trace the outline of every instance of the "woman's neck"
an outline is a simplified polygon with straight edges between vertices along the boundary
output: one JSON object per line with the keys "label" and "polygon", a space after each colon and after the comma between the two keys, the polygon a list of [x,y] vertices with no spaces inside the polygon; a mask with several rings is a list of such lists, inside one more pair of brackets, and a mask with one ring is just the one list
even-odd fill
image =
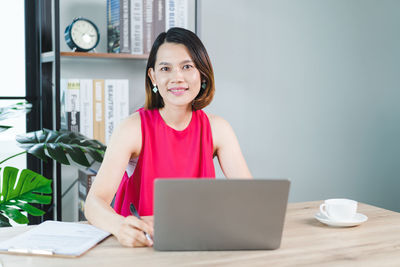
{"label": "woman's neck", "polygon": [[184,129],[189,125],[192,118],[192,108],[191,106],[185,107],[170,107],[164,106],[163,108],[159,109],[160,114],[166,124],[174,129],[179,131]]}

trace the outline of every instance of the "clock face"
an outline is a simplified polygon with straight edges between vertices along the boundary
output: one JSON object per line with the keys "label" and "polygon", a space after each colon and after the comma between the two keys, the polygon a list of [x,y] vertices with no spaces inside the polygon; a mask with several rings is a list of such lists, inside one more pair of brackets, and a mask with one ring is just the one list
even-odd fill
{"label": "clock face", "polygon": [[89,49],[93,48],[96,44],[98,40],[98,36],[96,28],[89,22],[85,20],[77,20],[73,25],[71,29],[71,37],[75,44],[81,48],[84,49]]}

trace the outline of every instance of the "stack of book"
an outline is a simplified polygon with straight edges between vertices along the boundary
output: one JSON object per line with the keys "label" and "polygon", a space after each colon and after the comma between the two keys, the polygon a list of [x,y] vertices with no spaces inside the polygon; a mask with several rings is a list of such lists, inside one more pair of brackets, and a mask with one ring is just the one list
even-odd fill
{"label": "stack of book", "polygon": [[115,127],[125,118],[129,116],[129,81],[125,79],[61,79],[60,83],[61,91],[61,128],[81,133],[90,139],[95,139],[105,144],[107,144]]}
{"label": "stack of book", "polygon": [[188,0],[107,0],[107,27],[108,43],[107,47],[108,53],[112,53],[149,54],[153,43],[159,34],[173,27],[177,27],[188,28]]}
{"label": "stack of book", "polygon": [[86,219],[84,213],[84,208],[87,195],[94,180],[96,176],[97,175],[93,172],[79,169],[78,172],[78,220],[81,221],[85,221]]}

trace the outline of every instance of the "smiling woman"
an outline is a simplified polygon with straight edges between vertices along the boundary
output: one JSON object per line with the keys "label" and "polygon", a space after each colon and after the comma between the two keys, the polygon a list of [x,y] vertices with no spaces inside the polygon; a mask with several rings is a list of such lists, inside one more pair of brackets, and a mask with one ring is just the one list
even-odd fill
{"label": "smiling woman", "polygon": [[[171,28],[168,32],[160,33],[151,50],[146,70],[146,99],[145,108],[140,109],[120,124],[111,137],[103,162],[87,197],[84,216],[93,224],[115,235],[124,246],[152,246],[151,238],[147,239],[143,232],[153,235],[153,197],[154,179],[159,178],[216,178],[213,159],[216,155],[226,178],[252,178],[243,156],[237,139],[230,125],[223,118],[201,111],[212,101],[215,89],[213,69],[205,47],[197,36],[190,31],[180,28]],[[134,172],[130,175],[125,171],[128,161],[138,158]],[[142,219],[131,216],[130,207],[133,203]],[[114,210],[109,206],[115,194]]]}

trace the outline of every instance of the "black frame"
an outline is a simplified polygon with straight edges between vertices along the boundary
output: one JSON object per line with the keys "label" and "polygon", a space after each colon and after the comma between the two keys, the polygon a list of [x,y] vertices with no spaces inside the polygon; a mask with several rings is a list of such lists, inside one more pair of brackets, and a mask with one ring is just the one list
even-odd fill
{"label": "black frame", "polygon": [[[60,111],[59,90],[54,90],[59,87],[59,82],[60,72],[59,65],[60,61],[59,54],[59,39],[54,37],[59,36],[59,0],[25,0],[25,27],[26,73],[26,95],[25,99],[33,105],[32,110],[27,116],[27,132],[36,131],[44,128],[53,129],[60,129]],[[29,216],[30,224],[37,224],[47,220],[61,220],[61,165],[50,160],[46,163],[29,154],[27,156],[27,168],[39,173],[53,181],[53,195],[52,202],[48,205],[39,205],[46,213],[39,217]],[[54,166],[56,169],[56,174],[54,178]],[[54,207],[56,207],[56,219],[55,217]],[[54,30],[53,27],[53,13],[54,15]],[[55,117],[55,123],[52,121]]]}

